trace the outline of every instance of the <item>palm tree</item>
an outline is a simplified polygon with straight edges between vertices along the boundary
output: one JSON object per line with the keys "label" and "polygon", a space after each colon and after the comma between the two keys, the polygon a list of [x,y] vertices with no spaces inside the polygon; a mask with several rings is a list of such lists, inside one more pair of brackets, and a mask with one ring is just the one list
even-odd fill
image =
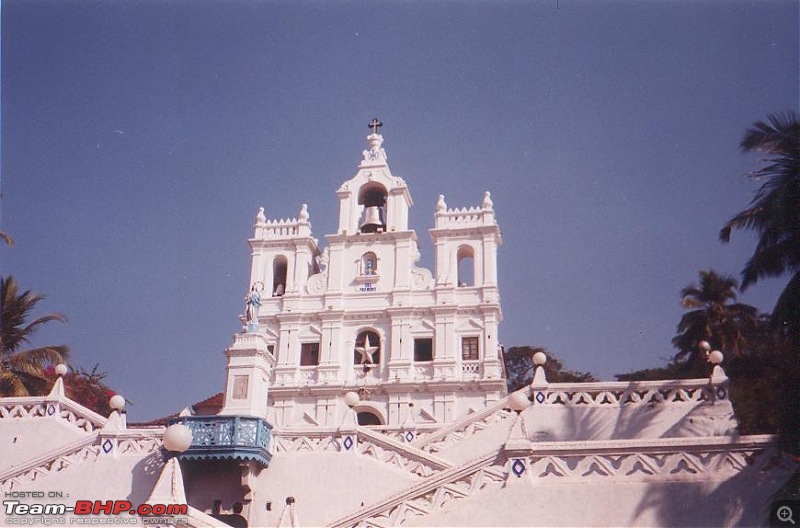
{"label": "palm tree", "polygon": [[761,322],[758,311],[755,307],[737,302],[738,281],[732,276],[719,274],[713,270],[701,270],[699,284],[686,287],[681,291],[681,303],[688,311],[684,313],[677,327],[678,334],[671,341],[678,350],[674,359],[688,369],[708,370],[705,366],[705,357],[701,357],[699,345],[701,341],[708,341],[712,347],[737,356],[741,356],[752,349],[752,342],[760,330]]}
{"label": "palm tree", "polygon": [[800,121],[795,113],[788,112],[780,115],[769,115],[766,121],[758,121],[746,133],[740,145],[744,152],[759,151],[767,154],[766,165],[750,175],[752,179],[763,182],[748,207],[729,220],[720,232],[720,239],[724,242],[729,242],[732,229],[752,230],[757,232],[759,239],[754,252],[742,271],[742,291],[762,278],[791,274],[791,278],[778,300],[772,314],[772,322],[784,329],[788,336],[794,336],[796,354],[800,354]]}
{"label": "palm tree", "polygon": [[23,346],[29,343],[32,336],[40,326],[53,321],[65,322],[66,318],[62,314],[51,313],[38,318],[29,323],[26,320],[38,302],[44,297],[27,291],[19,293],[16,281],[10,276],[3,277],[0,286],[1,315],[0,326],[0,396],[25,396],[45,393],[49,384],[48,379],[43,370],[46,366],[65,362],[69,349],[65,346],[47,346],[22,350]]}

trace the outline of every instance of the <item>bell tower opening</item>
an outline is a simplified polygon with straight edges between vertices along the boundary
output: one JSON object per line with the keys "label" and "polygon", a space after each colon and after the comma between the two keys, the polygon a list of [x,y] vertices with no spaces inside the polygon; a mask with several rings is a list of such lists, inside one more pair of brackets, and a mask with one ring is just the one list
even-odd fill
{"label": "bell tower opening", "polygon": [[277,255],[273,261],[273,278],[272,297],[279,297],[284,295],[286,287],[287,274],[288,268],[288,259],[282,255]]}
{"label": "bell tower opening", "polygon": [[385,232],[386,228],[386,217],[387,191],[380,183],[370,183],[361,188],[359,195],[358,203],[364,207],[359,230],[363,233]]}
{"label": "bell tower opening", "polygon": [[474,251],[472,247],[467,245],[459,247],[457,254],[457,278],[459,287],[469,287],[474,286],[475,267],[474,258]]}

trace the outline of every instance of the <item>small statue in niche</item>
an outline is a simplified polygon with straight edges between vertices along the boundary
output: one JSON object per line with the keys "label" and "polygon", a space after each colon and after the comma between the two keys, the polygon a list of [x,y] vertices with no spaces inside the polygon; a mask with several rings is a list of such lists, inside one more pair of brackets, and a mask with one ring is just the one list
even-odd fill
{"label": "small statue in niche", "polygon": [[246,303],[246,323],[257,323],[258,313],[261,304],[261,292],[263,289],[263,283],[259,281],[252,285],[250,290],[245,299]]}
{"label": "small statue in niche", "polygon": [[375,275],[375,264],[374,259],[370,258],[369,257],[366,261],[365,266],[365,274],[368,275]]}

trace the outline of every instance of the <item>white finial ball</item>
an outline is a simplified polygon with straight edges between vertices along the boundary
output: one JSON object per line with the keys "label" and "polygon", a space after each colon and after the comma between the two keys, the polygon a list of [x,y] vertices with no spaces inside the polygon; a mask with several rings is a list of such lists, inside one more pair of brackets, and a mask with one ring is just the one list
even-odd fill
{"label": "white finial ball", "polygon": [[540,352],[536,352],[533,356],[533,361],[535,365],[540,366],[544,365],[546,363],[547,359],[547,355],[543,352],[539,351]]}
{"label": "white finial ball", "polygon": [[63,364],[57,364],[55,368],[55,373],[59,376],[64,376],[68,373],[68,369],[67,365]]}
{"label": "white finial ball", "polygon": [[168,427],[163,438],[163,445],[168,451],[181,453],[187,450],[190,446],[192,442],[192,434],[191,429],[184,425],[176,423]]}
{"label": "white finial ball", "polygon": [[709,354],[708,359],[709,362],[714,365],[720,365],[723,360],[724,356],[722,352],[718,350],[714,350]]}
{"label": "white finial ball", "polygon": [[112,396],[109,401],[109,405],[113,410],[120,411],[124,408],[126,402],[124,397],[118,394]]}
{"label": "white finial ball", "polygon": [[360,402],[360,397],[356,392],[350,391],[345,394],[344,399],[346,404],[351,408],[357,406]]}
{"label": "white finial ball", "polygon": [[707,353],[711,350],[711,348],[710,344],[706,341],[700,341],[698,345],[700,350]]}
{"label": "white finial ball", "polygon": [[509,405],[513,411],[520,412],[526,409],[530,404],[527,396],[521,392],[517,391],[512,394],[509,398]]}

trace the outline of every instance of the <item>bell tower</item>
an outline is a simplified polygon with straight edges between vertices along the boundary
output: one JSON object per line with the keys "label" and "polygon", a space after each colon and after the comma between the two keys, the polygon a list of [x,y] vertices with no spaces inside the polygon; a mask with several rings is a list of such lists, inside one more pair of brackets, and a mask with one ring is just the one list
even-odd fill
{"label": "bell tower", "polygon": [[386,153],[382,146],[384,137],[377,133],[377,128],[383,125],[377,119],[373,119],[370,125],[374,132],[367,136],[367,149],[362,152],[363,157],[356,176],[341,186],[337,192],[340,204],[339,223],[338,233],[344,235],[354,235],[358,233],[395,232],[408,231],[408,210],[413,204],[407,185],[402,178],[394,177],[389,170]]}
{"label": "bell tower", "polygon": [[360,423],[398,427],[407,422],[431,429],[480,409],[500,398],[506,392],[496,330],[501,319],[496,272],[496,251],[501,239],[488,192],[480,208],[448,209],[441,197],[434,216],[435,226],[431,232],[436,250],[436,273],[416,265],[420,258],[416,232],[408,228],[409,211],[413,203],[406,181],[390,172],[379,120],[373,119],[355,175],[338,187],[339,219],[336,231],[325,236],[326,246],[321,253],[311,232],[305,205],[296,219],[267,221],[261,209],[256,218],[254,238],[250,240],[253,261],[246,310],[246,331],[229,351],[230,410],[243,406],[233,396],[245,393],[243,376],[252,370],[251,383],[260,382],[251,364],[240,357],[264,356],[258,375],[269,373],[268,392],[253,385],[262,398],[268,398],[270,416],[277,427],[337,427],[349,409],[344,400],[345,393],[356,392],[362,397],[355,409]]}

